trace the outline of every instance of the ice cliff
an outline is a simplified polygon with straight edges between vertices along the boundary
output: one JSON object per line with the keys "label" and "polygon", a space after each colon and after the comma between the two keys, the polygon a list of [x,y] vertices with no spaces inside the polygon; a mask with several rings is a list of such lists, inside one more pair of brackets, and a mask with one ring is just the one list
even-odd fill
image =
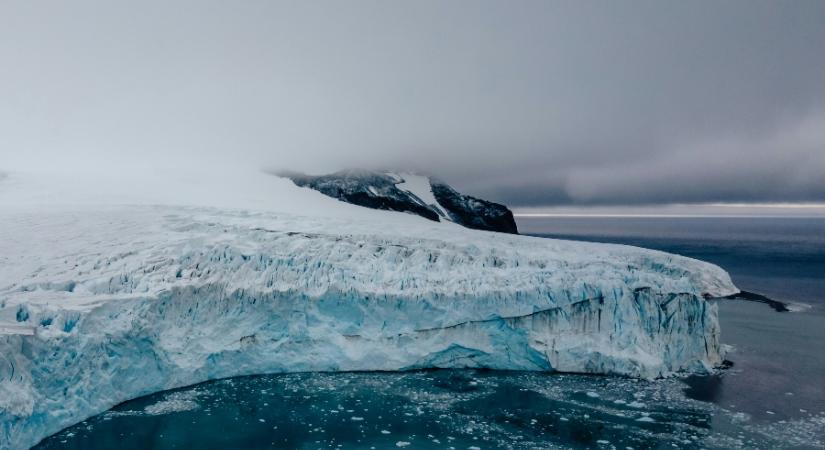
{"label": "ice cliff", "polygon": [[[78,181],[63,185],[47,177],[49,189],[12,175],[0,190],[0,449],[22,449],[65,427],[136,396],[216,378],[250,374],[297,371],[394,370],[436,367],[461,367],[578,372],[654,377],[680,372],[705,372],[721,362],[716,306],[703,299],[737,292],[726,272],[715,266],[688,258],[626,246],[572,242],[472,230],[411,215],[358,208],[270,178],[240,177],[215,187],[212,180],[143,193],[140,201],[120,195],[115,182],[97,202],[80,202],[88,197]],[[225,195],[219,187],[232,185],[236,191]],[[113,204],[116,198],[129,198],[130,205]]]}

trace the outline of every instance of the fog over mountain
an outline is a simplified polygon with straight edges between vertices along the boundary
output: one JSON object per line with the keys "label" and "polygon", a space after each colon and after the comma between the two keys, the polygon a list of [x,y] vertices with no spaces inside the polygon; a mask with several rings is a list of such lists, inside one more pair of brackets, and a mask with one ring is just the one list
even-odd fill
{"label": "fog over mountain", "polygon": [[188,168],[210,174],[232,166],[317,173],[352,167],[400,167],[436,173],[464,192],[522,207],[737,202],[825,202],[825,1],[633,2],[633,8],[613,2],[536,1],[296,2],[256,1],[35,2],[11,0],[0,5],[0,171],[44,169],[55,171],[127,171],[150,168]]}

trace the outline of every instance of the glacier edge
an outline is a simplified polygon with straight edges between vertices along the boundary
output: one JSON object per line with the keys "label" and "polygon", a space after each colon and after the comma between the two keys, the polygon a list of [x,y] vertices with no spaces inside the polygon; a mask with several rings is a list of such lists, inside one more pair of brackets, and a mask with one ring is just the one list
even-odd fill
{"label": "glacier edge", "polygon": [[[106,244],[105,248],[80,241],[68,267],[56,262],[44,266],[45,248],[31,249],[32,265],[15,268],[29,276],[16,278],[0,291],[0,330],[8,323],[30,332],[0,332],[0,448],[27,448],[48,435],[127,400],[154,392],[230,376],[301,371],[404,370],[423,368],[484,368],[612,374],[650,378],[682,372],[704,373],[722,361],[716,306],[702,298],[738,292],[722,269],[699,261],[630,247],[576,243],[427,226],[402,237],[370,225],[343,224],[334,234],[323,224],[279,215],[252,216],[205,210],[182,214],[161,207],[88,216],[69,230]],[[32,243],[38,228],[12,229],[21,243]],[[63,218],[51,216],[51,225],[66,228]]]}

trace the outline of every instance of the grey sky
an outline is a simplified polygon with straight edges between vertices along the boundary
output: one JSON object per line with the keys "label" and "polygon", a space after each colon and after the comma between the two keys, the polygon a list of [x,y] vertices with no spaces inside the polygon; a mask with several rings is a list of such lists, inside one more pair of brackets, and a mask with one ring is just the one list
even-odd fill
{"label": "grey sky", "polygon": [[718,202],[825,202],[825,2],[820,0],[687,2],[665,1],[408,1],[289,2],[265,1],[106,1],[50,2],[0,1],[0,171],[32,168],[128,170],[133,167],[184,166],[213,169],[236,163],[262,168],[322,171],[359,166],[408,166],[437,173],[460,188],[517,206]]}

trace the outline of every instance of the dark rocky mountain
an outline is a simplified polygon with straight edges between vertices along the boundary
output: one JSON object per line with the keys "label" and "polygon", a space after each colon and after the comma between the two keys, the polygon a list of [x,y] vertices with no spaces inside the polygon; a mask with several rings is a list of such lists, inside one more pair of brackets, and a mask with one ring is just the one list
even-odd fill
{"label": "dark rocky mountain", "polygon": [[517,227],[512,212],[504,205],[488,201],[459,193],[442,181],[430,178],[430,184],[434,197],[441,206],[448,211],[452,221],[463,225],[469,228],[518,234]]}
{"label": "dark rocky mountain", "polygon": [[517,234],[517,227],[511,211],[503,205],[459,193],[443,181],[421,175],[361,170],[347,170],[319,176],[290,173],[281,175],[292,180],[296,185],[313,189],[331,197],[350,203],[370,208],[412,213],[434,221],[448,220],[469,228]]}

